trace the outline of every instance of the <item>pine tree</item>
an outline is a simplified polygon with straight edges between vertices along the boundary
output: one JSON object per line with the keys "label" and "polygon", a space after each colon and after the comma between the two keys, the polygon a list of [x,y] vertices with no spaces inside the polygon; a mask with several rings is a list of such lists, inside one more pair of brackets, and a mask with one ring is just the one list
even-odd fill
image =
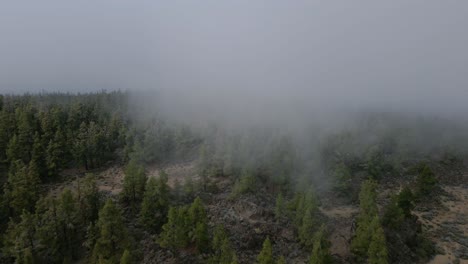
{"label": "pine tree", "polygon": [[11,166],[8,180],[5,186],[5,197],[13,211],[13,215],[19,215],[24,210],[33,211],[36,202],[38,198],[39,192],[40,177],[39,176],[37,167],[33,160],[27,167],[23,162],[18,160]]}
{"label": "pine tree", "polygon": [[398,229],[401,225],[405,218],[405,215],[403,209],[399,206],[398,201],[398,196],[394,196],[390,198],[390,203],[386,206],[383,218],[383,222],[384,226],[394,229]]}
{"label": "pine tree", "polygon": [[67,145],[65,136],[62,130],[57,130],[52,140],[50,140],[46,149],[46,160],[47,170],[50,177],[56,177],[61,169],[64,167],[66,154],[65,151]]}
{"label": "pine tree", "polygon": [[17,262],[21,262],[22,260],[31,259],[34,254],[36,248],[35,238],[36,234],[37,220],[34,214],[32,214],[26,211],[23,211],[18,222],[12,221],[9,222],[7,230],[3,238],[4,249],[4,253],[8,256],[16,259]]}
{"label": "pine tree", "polygon": [[70,189],[66,189],[66,190],[62,192],[58,205],[57,215],[61,228],[61,241],[59,242],[63,248],[63,255],[72,258],[76,257],[76,253],[78,246],[80,243],[80,237],[77,229],[79,224],[78,214],[77,207],[77,203]]}
{"label": "pine tree", "polygon": [[168,214],[168,219],[167,223],[163,225],[159,243],[161,247],[166,248],[172,249],[172,250],[185,247],[189,242],[189,232],[191,227],[188,215],[188,208],[184,207],[176,208],[178,207],[170,207]]}
{"label": "pine tree", "polygon": [[118,262],[123,251],[128,248],[129,244],[127,229],[124,224],[122,214],[120,210],[111,199],[108,199],[99,213],[99,218],[97,223],[98,237],[95,244],[93,252],[93,259],[95,264],[101,259],[114,263]]}
{"label": "pine tree", "polygon": [[284,256],[281,256],[278,260],[276,264],[286,264],[286,261]]}
{"label": "pine tree", "polygon": [[162,169],[159,179],[151,178],[148,180],[143,198],[140,215],[142,223],[151,231],[155,232],[166,222],[167,214],[169,206],[170,199],[169,188],[167,184],[168,177],[166,173]]}
{"label": "pine tree", "polygon": [[145,185],[147,180],[147,176],[146,176],[144,167],[132,159],[128,164],[125,169],[125,176],[123,182],[122,198],[126,201],[130,203],[131,205],[135,205],[137,201],[140,201],[143,197],[145,189]]}
{"label": "pine tree", "polygon": [[86,177],[82,180],[78,182],[77,194],[78,198],[80,217],[81,215],[81,221],[83,226],[88,226],[92,222],[98,219],[99,214],[99,210],[102,203],[98,187],[97,188],[96,178],[94,174],[86,174]]}
{"label": "pine tree", "polygon": [[388,264],[388,256],[385,236],[384,231],[380,224],[378,216],[375,216],[371,224],[370,228],[372,231],[372,235],[371,240],[368,251],[368,264]]}
{"label": "pine tree", "polygon": [[377,197],[376,188],[376,183],[371,180],[366,180],[362,185],[361,190],[359,195],[360,205],[360,213],[357,220],[357,228],[355,236],[351,243],[351,250],[355,256],[359,261],[363,261],[367,256],[368,251],[372,236],[371,223],[374,218],[377,214],[376,195]]}
{"label": "pine tree", "polygon": [[24,254],[23,258],[23,262],[21,263],[26,264],[34,264],[34,259],[30,248],[26,248]]}
{"label": "pine tree", "polygon": [[209,238],[207,224],[207,218],[206,211],[201,200],[198,196],[194,201],[190,207],[188,211],[189,222],[191,226],[195,227],[193,234],[192,241],[196,243],[198,250],[202,252],[206,251],[209,247]]}
{"label": "pine tree", "polygon": [[257,263],[260,264],[274,264],[273,257],[271,241],[270,241],[269,237],[267,237],[264,242],[261,251],[257,257]]}
{"label": "pine tree", "polygon": [[235,252],[233,249],[229,239],[224,229],[220,224],[215,227],[212,243],[212,247],[214,255],[211,259],[210,263],[217,264],[230,264],[237,260]]}
{"label": "pine tree", "polygon": [[193,239],[197,247],[198,252],[200,253],[207,252],[209,248],[210,244],[210,240],[208,231],[208,227],[205,219],[196,223],[195,229],[193,235]]}
{"label": "pine tree", "polygon": [[282,193],[280,192],[277,197],[276,199],[275,208],[275,216],[276,220],[279,220],[284,214],[284,199]]}
{"label": "pine tree", "polygon": [[38,168],[38,172],[42,180],[45,180],[45,176],[48,174],[47,170],[46,161],[44,155],[44,148],[43,141],[40,136],[38,132],[36,132],[34,136],[33,142],[32,153],[32,161],[36,164]]}
{"label": "pine tree", "polygon": [[402,191],[398,194],[397,198],[397,202],[398,206],[402,209],[405,216],[407,217],[411,216],[411,211],[414,207],[414,196],[412,192],[408,186],[407,186],[402,189]]}
{"label": "pine tree", "polygon": [[129,264],[133,263],[132,260],[131,255],[129,250],[125,249],[125,250],[120,260],[120,264]]}
{"label": "pine tree", "polygon": [[429,166],[425,165],[419,174],[417,178],[417,181],[418,193],[420,196],[425,195],[429,195],[436,185],[437,184],[437,180],[434,173]]}
{"label": "pine tree", "polygon": [[36,118],[35,120],[34,111],[30,105],[25,107],[16,109],[17,121],[17,138],[21,154],[21,158],[25,163],[29,163],[31,160],[31,150],[32,150],[34,134],[37,129]]}
{"label": "pine tree", "polygon": [[340,163],[335,169],[334,173],[335,189],[342,194],[349,195],[349,191],[351,182],[352,179],[351,174],[347,166],[343,163]]}
{"label": "pine tree", "polygon": [[330,243],[326,240],[325,235],[325,227],[323,224],[318,231],[314,234],[313,240],[313,244],[312,253],[309,263],[312,264],[327,264],[332,263],[332,259],[329,251],[330,245]]}
{"label": "pine tree", "polygon": [[6,155],[9,162],[14,162],[18,160],[20,160],[24,163],[23,155],[24,157],[23,151],[21,147],[21,145],[16,134],[14,134],[10,139],[8,142],[6,150]]}
{"label": "pine tree", "polygon": [[317,221],[315,220],[310,208],[307,208],[303,216],[302,224],[298,230],[299,240],[306,248],[311,248],[313,243],[313,238],[311,234],[313,234],[316,229],[317,223]]}

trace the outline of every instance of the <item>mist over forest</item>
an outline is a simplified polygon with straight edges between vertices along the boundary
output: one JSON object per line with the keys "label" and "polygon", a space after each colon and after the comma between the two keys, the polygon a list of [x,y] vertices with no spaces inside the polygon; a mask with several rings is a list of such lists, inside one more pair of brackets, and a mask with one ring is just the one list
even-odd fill
{"label": "mist over forest", "polygon": [[468,263],[468,51],[468,2],[427,0],[374,2],[265,1],[125,1],[121,0],[68,2],[48,0],[38,2],[0,2],[0,263],[82,263],[103,264],[156,263],[225,264],[248,263],[268,264],[305,263],[311,264]]}

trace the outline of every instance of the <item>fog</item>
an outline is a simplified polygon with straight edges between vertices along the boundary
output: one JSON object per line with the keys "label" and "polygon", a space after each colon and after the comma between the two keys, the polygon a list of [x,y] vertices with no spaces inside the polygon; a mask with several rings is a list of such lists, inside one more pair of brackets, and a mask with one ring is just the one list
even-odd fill
{"label": "fog", "polygon": [[300,118],[327,112],[375,110],[384,111],[455,114],[467,112],[468,86],[468,2],[427,0],[403,1],[275,1],[103,1],[3,1],[0,6],[0,93],[52,91],[78,92],[117,89],[146,92],[143,97],[147,104],[161,106],[166,112],[190,119],[197,117],[229,118],[252,121]]}

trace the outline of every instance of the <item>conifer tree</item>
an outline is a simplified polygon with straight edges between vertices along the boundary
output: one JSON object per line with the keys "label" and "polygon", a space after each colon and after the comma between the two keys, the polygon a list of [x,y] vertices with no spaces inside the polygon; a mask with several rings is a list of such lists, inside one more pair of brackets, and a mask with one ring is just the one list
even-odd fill
{"label": "conifer tree", "polygon": [[425,165],[422,169],[417,178],[417,182],[418,192],[419,195],[427,195],[431,193],[437,183],[437,180],[434,173],[429,166]]}
{"label": "conifer tree", "polygon": [[372,233],[371,224],[374,218],[377,214],[376,195],[377,197],[376,188],[376,183],[372,180],[366,180],[362,185],[361,190],[359,195],[360,205],[360,212],[357,221],[357,228],[355,236],[351,243],[351,250],[358,260],[359,261],[363,261],[366,259],[369,247],[372,237]]}
{"label": "conifer tree", "polygon": [[57,176],[59,171],[64,167],[66,154],[65,151],[67,145],[65,135],[59,128],[56,132],[53,138],[49,142],[46,149],[46,160],[47,170],[50,177],[54,177]]}
{"label": "conifer tree", "polygon": [[284,199],[282,193],[280,192],[277,196],[275,206],[275,216],[276,220],[280,219],[284,214]]}
{"label": "conifer tree", "polygon": [[384,231],[380,224],[378,216],[375,216],[371,224],[370,228],[372,231],[372,235],[371,240],[368,251],[368,264],[388,264],[388,256],[385,236]]}
{"label": "conifer tree", "polygon": [[221,225],[217,225],[215,228],[213,237],[212,246],[213,251],[214,255],[209,263],[224,264],[230,264],[237,260],[236,254],[232,247],[228,237],[224,229]]}
{"label": "conifer tree", "polygon": [[335,169],[334,174],[335,187],[337,191],[338,191],[342,194],[348,194],[349,191],[352,178],[351,179],[351,174],[348,168],[344,163],[339,163]]}
{"label": "conifer tree", "polygon": [[26,264],[34,264],[34,259],[30,248],[26,248],[24,254],[23,258],[23,262],[21,263]]}
{"label": "conifer tree", "polygon": [[9,222],[7,230],[3,238],[4,249],[4,253],[8,256],[14,258],[17,262],[21,262],[22,260],[26,260],[30,261],[33,257],[34,253],[33,253],[37,247],[35,241],[37,222],[35,215],[27,211],[23,211],[18,222],[12,221]]}
{"label": "conifer tree", "polygon": [[125,250],[120,260],[120,264],[129,264],[133,263],[132,260],[131,255],[129,250],[125,249]]}
{"label": "conifer tree", "polygon": [[261,251],[257,257],[257,263],[260,264],[274,264],[273,257],[271,241],[270,241],[269,237],[267,237],[264,242]]}
{"label": "conifer tree", "polygon": [[93,260],[95,264],[101,259],[111,263],[115,263],[119,261],[124,250],[128,248],[129,244],[127,229],[124,224],[122,214],[120,210],[111,199],[108,199],[99,213],[99,218],[96,226],[98,231],[98,236],[93,251]]}
{"label": "conifer tree", "polygon": [[143,197],[145,189],[145,185],[147,180],[147,176],[146,176],[144,167],[132,159],[128,164],[125,169],[125,176],[123,182],[122,198],[126,201],[130,203],[131,205],[135,205],[137,201],[140,201]]}
{"label": "conifer tree", "polygon": [[24,164],[23,154],[23,150],[22,150],[20,142],[19,142],[17,134],[14,134],[10,139],[8,142],[6,150],[6,154],[8,161],[12,163],[18,160],[21,160]]}
{"label": "conifer tree", "polygon": [[312,253],[309,263],[312,264],[327,264],[332,263],[332,259],[329,251],[330,245],[325,236],[325,227],[323,224],[318,231],[314,234],[313,240],[313,244]]}
{"label": "conifer tree", "polygon": [[154,232],[158,230],[166,221],[169,205],[170,199],[169,188],[167,184],[168,177],[166,173],[162,169],[159,179],[153,178],[149,179],[146,185],[145,192],[143,198],[140,215],[142,223],[150,230]]}
{"label": "conifer tree", "polygon": [[298,230],[299,240],[306,248],[311,248],[313,243],[313,238],[311,234],[313,234],[316,229],[317,224],[316,220],[315,220],[310,208],[307,208],[303,216],[302,224]]}
{"label": "conifer tree", "polygon": [[276,264],[286,264],[286,261],[284,256],[280,256],[280,257],[277,262]]}
{"label": "conifer tree", "polygon": [[190,230],[191,226],[189,226],[190,222],[188,216],[188,209],[185,207],[176,208],[178,207],[170,207],[168,214],[168,219],[167,223],[163,225],[159,243],[161,247],[168,248],[173,250],[177,248],[182,248],[186,246],[189,242],[189,237],[188,233]]}
{"label": "conifer tree", "polygon": [[14,215],[19,215],[24,210],[33,211],[36,202],[38,198],[39,192],[40,177],[39,176],[37,167],[33,160],[27,167],[20,159],[11,166],[8,180],[5,186],[5,198],[9,203]]}
{"label": "conifer tree", "polygon": [[82,225],[86,226],[98,219],[99,213],[100,208],[102,203],[98,187],[97,188],[96,178],[94,174],[86,174],[86,177],[82,180],[78,182],[77,195],[79,206],[79,210],[81,218]]}

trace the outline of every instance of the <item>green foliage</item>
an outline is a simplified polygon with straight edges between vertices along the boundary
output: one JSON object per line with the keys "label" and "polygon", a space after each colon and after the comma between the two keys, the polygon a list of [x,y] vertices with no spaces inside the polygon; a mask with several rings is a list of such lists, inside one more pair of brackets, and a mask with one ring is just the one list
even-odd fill
{"label": "green foliage", "polygon": [[377,210],[376,199],[377,194],[376,191],[376,183],[372,180],[366,180],[362,185],[361,190],[359,195],[360,205],[360,213],[357,220],[357,228],[355,236],[351,243],[351,251],[359,261],[364,261],[367,257],[368,251],[372,236],[371,224],[378,212]]}
{"label": "green foliage", "polygon": [[336,167],[334,171],[334,186],[335,188],[340,194],[345,195],[349,195],[350,188],[352,177],[351,178],[351,173],[347,166],[343,163],[339,163]]}
{"label": "green foliage", "polygon": [[256,191],[257,185],[257,180],[253,171],[249,169],[245,169],[242,174],[240,178],[241,179],[236,180],[231,194],[231,198],[235,198],[242,194],[249,193],[253,193]]}
{"label": "green foliage", "polygon": [[293,222],[298,232],[299,241],[306,247],[311,248],[312,242],[312,238],[311,234],[315,233],[318,223],[317,216],[319,204],[313,188],[311,186],[308,191],[304,193],[300,192],[296,193],[295,197],[289,207],[294,213],[294,217]]}
{"label": "green foliage", "polygon": [[19,262],[22,260],[31,259],[36,249],[35,239],[37,222],[35,215],[30,213],[26,211],[23,211],[18,222],[10,221],[8,228],[5,234],[3,239],[4,245],[3,251],[6,255],[15,259]]}
{"label": "green foliage", "polygon": [[393,196],[391,199],[390,203],[386,206],[383,218],[383,225],[390,228],[394,229],[398,229],[401,225],[405,219],[405,214],[403,209],[399,206],[398,201],[398,196]]}
{"label": "green foliage", "polygon": [[417,178],[417,183],[418,193],[420,196],[425,195],[429,195],[431,192],[435,187],[437,183],[437,180],[434,173],[429,166],[425,165],[419,174]]}
{"label": "green foliage", "polygon": [[124,254],[123,252],[122,256],[120,260],[120,264],[129,264],[133,263],[131,255],[129,250],[125,249]]}
{"label": "green foliage", "polygon": [[299,241],[307,248],[311,248],[313,244],[313,238],[311,234],[313,234],[316,229],[317,225],[317,221],[314,217],[313,213],[312,213],[310,208],[307,208],[303,215],[302,222],[301,226],[300,226],[298,231]]}
{"label": "green foliage", "polygon": [[23,262],[21,263],[26,264],[31,264],[35,263],[34,258],[33,256],[30,248],[26,248],[24,254],[23,258]]}
{"label": "green foliage", "polygon": [[132,159],[127,165],[125,169],[125,174],[123,182],[123,189],[121,195],[123,200],[130,203],[133,206],[144,197],[143,196],[145,190],[145,186],[147,178],[144,167]]}
{"label": "green foliage", "polygon": [[13,216],[18,216],[24,209],[32,212],[39,195],[39,190],[40,178],[36,164],[33,162],[26,166],[20,159],[11,166],[8,180],[4,188],[4,199],[9,205],[13,212]]}
{"label": "green foliage", "polygon": [[377,216],[375,216],[371,223],[370,228],[372,231],[371,242],[370,240],[369,248],[367,253],[368,257],[368,264],[388,264],[388,256],[385,236],[384,231],[380,224],[379,220]]}
{"label": "green foliage", "polygon": [[286,264],[286,261],[284,256],[279,256],[281,257],[277,260],[276,264]]}
{"label": "green foliage", "polygon": [[330,246],[330,242],[326,239],[325,235],[325,227],[326,226],[322,225],[319,230],[315,233],[313,239],[313,243],[312,254],[309,261],[310,264],[328,264],[332,263],[332,258],[329,251]]}
{"label": "green foliage", "polygon": [[278,220],[284,215],[285,211],[285,204],[284,199],[282,193],[279,193],[277,196],[275,206],[275,216],[276,220]]}
{"label": "green foliage", "polygon": [[67,143],[65,135],[61,129],[56,131],[54,138],[50,140],[46,148],[46,163],[48,174],[53,177],[58,175],[59,171],[65,167],[64,160],[64,156],[66,155],[65,150],[67,147]]}
{"label": "green foliage", "polygon": [[257,263],[260,264],[274,264],[272,249],[272,245],[270,240],[268,236],[263,243],[262,249],[258,256],[257,257]]}
{"label": "green foliage", "polygon": [[366,156],[366,161],[365,165],[364,165],[367,172],[372,179],[379,179],[381,176],[385,171],[385,165],[383,160],[383,156],[380,149],[376,146],[372,146],[369,150]]}
{"label": "green foliage", "polygon": [[80,211],[81,220],[84,226],[86,226],[90,223],[98,219],[100,209],[102,204],[102,200],[100,196],[98,187],[97,186],[96,178],[94,174],[87,174],[86,177],[78,182],[77,192],[78,200]]}
{"label": "green foliage", "polygon": [[206,212],[200,198],[197,197],[189,207],[184,206],[178,207],[170,207],[168,215],[168,222],[162,226],[162,232],[160,235],[159,243],[162,247],[172,249],[183,248],[192,243],[196,246],[199,252],[206,252],[209,248],[209,236],[207,222]]}
{"label": "green foliage", "polygon": [[215,264],[230,264],[238,260],[237,259],[235,252],[232,247],[228,237],[224,229],[221,225],[217,225],[215,229],[212,243],[212,247],[214,255],[209,262]]}
{"label": "green foliage", "polygon": [[188,233],[190,230],[188,218],[188,211],[187,207],[170,207],[169,210],[167,223],[162,226],[162,233],[160,234],[160,238],[159,243],[161,247],[168,248],[173,250],[178,248],[182,248],[188,245],[189,241]]}
{"label": "green foliage", "polygon": [[404,187],[399,194],[393,196],[390,202],[385,209],[383,220],[383,225],[390,228],[394,229],[398,229],[401,225],[405,219],[411,217],[411,211],[414,207],[413,201],[414,197],[411,191],[408,187]]}
{"label": "green foliage", "polygon": [[154,178],[150,178],[147,182],[145,192],[143,196],[143,201],[141,206],[140,217],[142,222],[148,230],[155,232],[159,230],[159,229],[166,221],[168,211],[170,202],[169,186],[167,185],[168,177],[164,170],[161,170],[160,175],[158,179]]}
{"label": "green foliage", "polygon": [[111,199],[108,199],[99,213],[99,218],[96,225],[97,231],[97,238],[94,246],[92,259],[93,263],[97,263],[101,260],[107,261],[111,263],[116,263],[119,261],[124,250],[128,248],[129,244],[129,237],[125,226],[123,220],[122,214],[120,210]]}
{"label": "green foliage", "polygon": [[49,197],[39,200],[36,212],[38,220],[37,235],[38,253],[42,259],[50,263],[57,263],[62,262],[65,258],[72,259],[78,256],[77,252],[79,248],[81,237],[80,232],[82,231],[81,226],[78,210],[78,203],[70,190],[66,189],[61,193],[59,198]]}
{"label": "green foliage", "polygon": [[192,177],[189,176],[185,178],[185,181],[183,187],[183,192],[184,196],[190,199],[194,199],[193,198],[195,192],[195,188],[194,183]]}

